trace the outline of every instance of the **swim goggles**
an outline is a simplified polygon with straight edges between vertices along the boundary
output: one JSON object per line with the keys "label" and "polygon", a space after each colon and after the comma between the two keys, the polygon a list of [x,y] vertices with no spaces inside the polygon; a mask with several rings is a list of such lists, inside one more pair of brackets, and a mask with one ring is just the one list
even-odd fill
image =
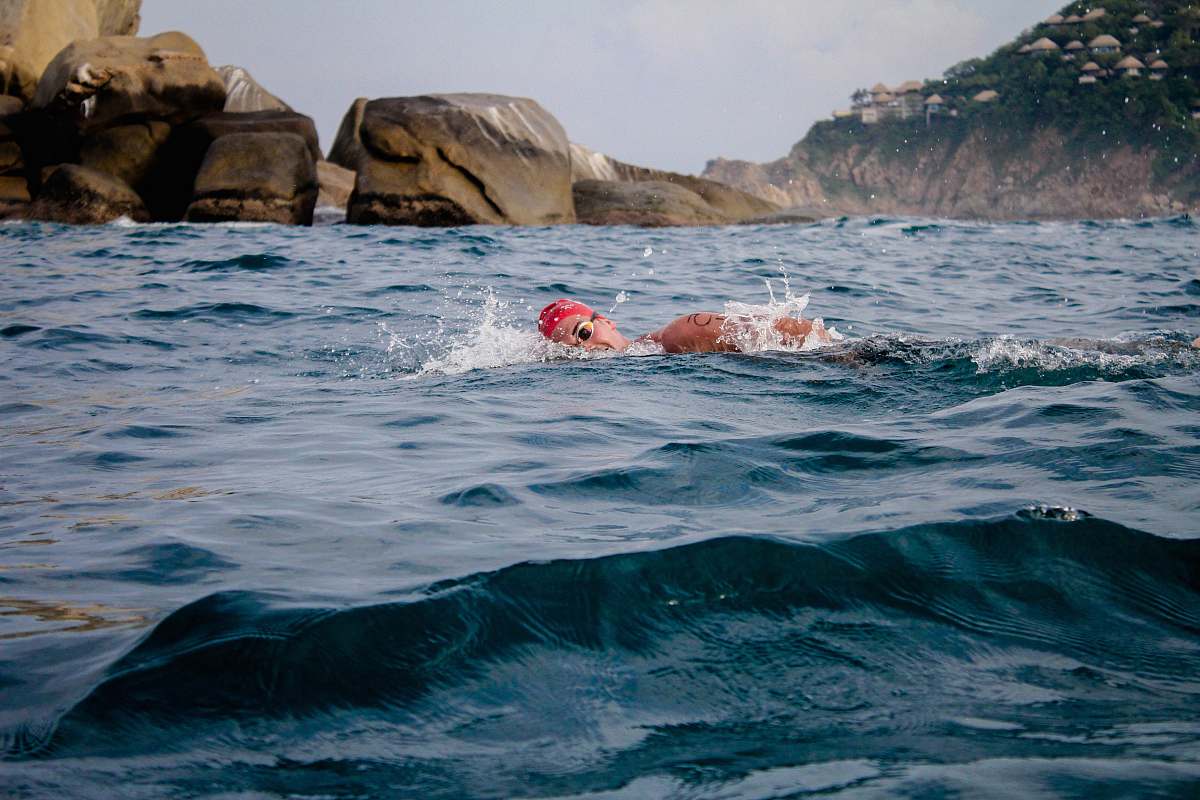
{"label": "swim goggles", "polygon": [[581,343],[590,340],[594,332],[594,322],[599,315],[594,311],[588,320],[581,323],[575,331],[575,335]]}

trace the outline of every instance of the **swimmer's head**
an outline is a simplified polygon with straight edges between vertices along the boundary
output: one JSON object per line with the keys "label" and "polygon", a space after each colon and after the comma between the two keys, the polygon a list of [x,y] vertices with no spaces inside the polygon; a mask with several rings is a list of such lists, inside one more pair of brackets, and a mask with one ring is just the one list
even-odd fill
{"label": "swimmer's head", "polygon": [[583,303],[565,298],[561,298],[547,305],[539,314],[538,329],[543,336],[558,343],[570,346],[580,346],[586,349],[604,349],[625,350],[631,342],[618,332],[616,325],[610,320]]}

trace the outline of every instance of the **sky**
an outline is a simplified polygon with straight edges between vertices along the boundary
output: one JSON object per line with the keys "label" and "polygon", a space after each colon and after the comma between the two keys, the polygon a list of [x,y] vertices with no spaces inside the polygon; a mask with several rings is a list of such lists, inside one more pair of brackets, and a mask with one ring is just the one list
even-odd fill
{"label": "sky", "polygon": [[356,97],[390,97],[442,92],[487,92],[532,97],[557,117],[572,140],[633,164],[698,174],[708,160],[719,156],[761,162],[783,157],[814,122],[847,105],[854,88],[939,77],[946,68],[967,58],[985,55],[1060,8],[1065,0],[606,0],[519,0],[410,2],[382,0],[143,0],[141,35],[181,29],[199,42],[214,66],[232,63],[246,68],[264,87],[316,121],[323,149],[328,150],[340,120]]}

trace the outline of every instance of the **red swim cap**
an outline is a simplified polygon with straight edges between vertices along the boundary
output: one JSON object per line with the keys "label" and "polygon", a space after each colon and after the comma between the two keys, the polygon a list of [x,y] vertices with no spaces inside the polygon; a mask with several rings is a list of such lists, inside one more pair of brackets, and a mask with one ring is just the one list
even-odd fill
{"label": "red swim cap", "polygon": [[585,304],[565,298],[561,298],[545,306],[539,314],[538,329],[544,337],[550,338],[560,321],[566,317],[574,315],[592,316],[594,310]]}

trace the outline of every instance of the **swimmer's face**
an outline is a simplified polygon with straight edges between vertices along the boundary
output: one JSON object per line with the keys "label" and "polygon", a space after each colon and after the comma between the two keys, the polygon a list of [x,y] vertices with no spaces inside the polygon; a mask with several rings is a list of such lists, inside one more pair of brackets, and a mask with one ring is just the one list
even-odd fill
{"label": "swimmer's face", "polygon": [[600,349],[625,350],[630,341],[620,334],[615,324],[607,318],[593,314],[591,315],[571,315],[560,320],[550,338],[554,341],[569,346],[579,346],[589,350]]}

